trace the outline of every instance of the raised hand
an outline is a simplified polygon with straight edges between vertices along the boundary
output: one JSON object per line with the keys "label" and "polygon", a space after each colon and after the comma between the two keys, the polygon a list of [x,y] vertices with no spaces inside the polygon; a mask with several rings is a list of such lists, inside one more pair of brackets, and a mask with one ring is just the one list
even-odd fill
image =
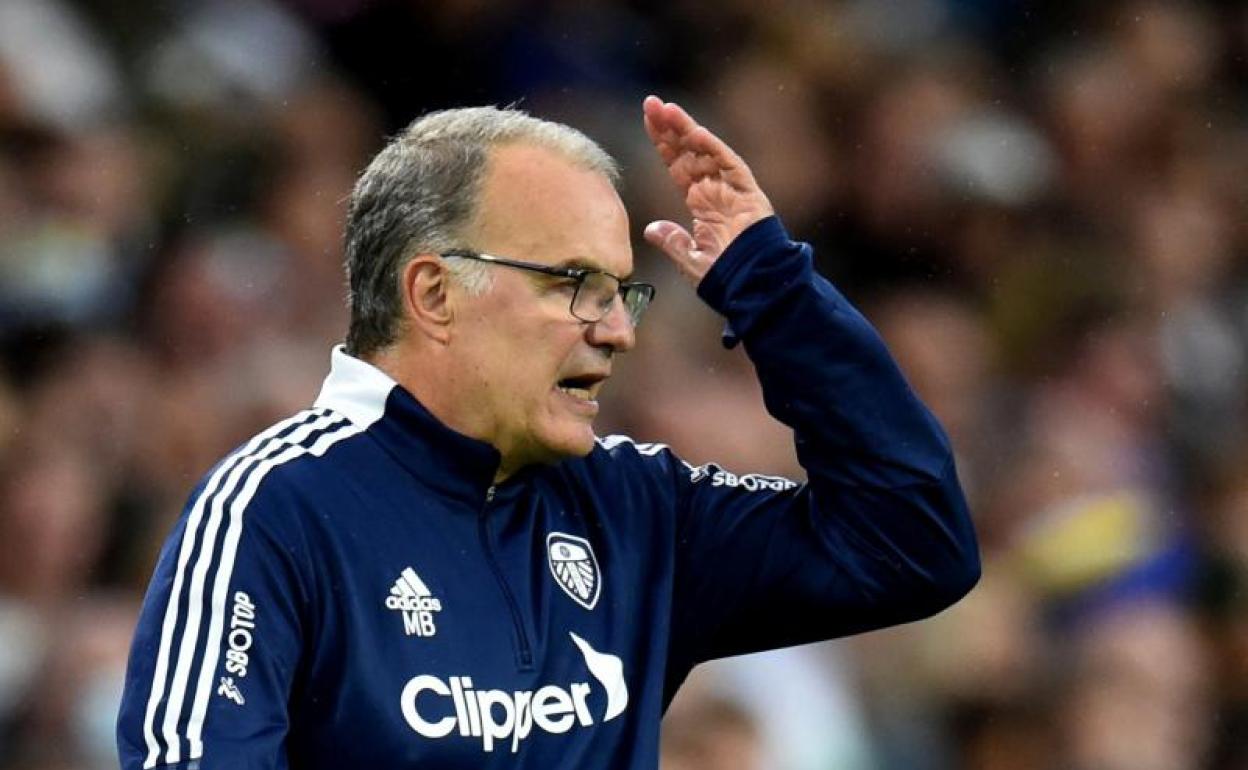
{"label": "raised hand", "polygon": [[731,242],[749,226],[773,213],[773,209],[745,162],[725,143],[706,128],[700,125],[679,105],[648,95],[643,104],[645,128],[673,180],[682,191],[692,219],[692,233],[673,221],[661,220],[650,223],[645,229],[645,239],[669,256],[683,274],[697,284]]}

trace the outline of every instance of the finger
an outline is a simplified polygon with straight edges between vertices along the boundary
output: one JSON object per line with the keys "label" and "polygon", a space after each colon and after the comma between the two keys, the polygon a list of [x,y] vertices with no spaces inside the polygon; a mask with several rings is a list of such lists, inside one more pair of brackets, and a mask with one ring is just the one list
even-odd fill
{"label": "finger", "polygon": [[692,235],[679,224],[666,220],[659,220],[650,223],[645,229],[643,234],[647,241],[676,261],[680,262],[688,259],[689,252],[694,248],[695,243]]}
{"label": "finger", "polygon": [[643,103],[643,124],[647,134],[653,143],[658,146],[664,142],[663,138],[658,127],[660,119],[657,113],[658,107],[661,103],[655,96],[648,96]]}
{"label": "finger", "polygon": [[649,95],[643,101],[643,118],[649,130],[652,127],[657,128],[661,122],[661,116],[663,103],[657,96]]}
{"label": "finger", "polygon": [[698,122],[682,107],[674,102],[665,102],[657,109],[653,113],[661,118],[655,123],[658,127],[667,129],[682,137],[699,128]]}
{"label": "finger", "polygon": [[658,152],[665,165],[671,165],[679,155],[679,151],[669,137],[661,133],[649,115],[643,115],[643,124],[648,136]]}
{"label": "finger", "polygon": [[748,172],[748,168],[743,160],[729,145],[708,129],[703,126],[699,126],[683,138],[683,147],[689,151],[695,153],[699,156],[711,159],[718,168],[726,172],[737,173],[743,171]]}
{"label": "finger", "polygon": [[680,136],[666,121],[661,112],[656,113],[652,110],[643,115],[643,124],[649,138],[656,149],[665,165],[671,166],[681,155],[685,150]]}
{"label": "finger", "polygon": [[664,144],[679,150],[683,145],[685,136],[698,127],[697,122],[675,103],[664,103],[656,97],[648,97],[643,104],[643,112],[652,141],[657,145]]}
{"label": "finger", "polygon": [[[747,164],[728,144],[707,128],[698,124],[680,105],[673,102],[664,103],[656,97],[647,97],[644,104],[647,131],[668,166],[684,161],[692,166],[683,169],[681,182],[723,172],[730,184],[740,189],[757,186]],[[691,155],[693,160],[683,161]]]}
{"label": "finger", "polygon": [[691,180],[697,180],[708,177],[719,176],[724,170],[714,158],[708,155],[689,153],[683,153],[671,163],[673,174],[677,173]]}
{"label": "finger", "polygon": [[667,255],[682,274],[696,282],[705,274],[707,268],[702,254],[696,249],[693,236],[681,226],[671,221],[661,220],[650,223],[644,230],[644,236],[648,242]]}
{"label": "finger", "polygon": [[701,219],[695,219],[693,223],[693,229],[692,233],[695,244],[694,253],[702,255],[723,253],[724,245],[721,241],[719,230]]}
{"label": "finger", "polygon": [[711,156],[720,161],[722,165],[729,167],[743,166],[744,162],[730,146],[711,131],[697,122],[677,103],[665,103],[661,112],[654,110],[655,115],[661,114],[664,120],[662,124],[652,120],[656,128],[668,127],[678,135],[683,149]]}
{"label": "finger", "polygon": [[675,147],[679,143],[679,134],[672,122],[665,104],[655,96],[649,96],[643,103],[643,120],[650,138],[657,145],[664,144]]}

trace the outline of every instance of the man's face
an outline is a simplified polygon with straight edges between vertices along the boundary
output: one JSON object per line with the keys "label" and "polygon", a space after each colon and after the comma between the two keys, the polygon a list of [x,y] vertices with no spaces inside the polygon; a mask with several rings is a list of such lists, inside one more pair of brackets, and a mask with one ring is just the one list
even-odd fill
{"label": "man's face", "polygon": [[[598,411],[597,397],[612,366],[612,353],[629,350],[634,344],[633,328],[620,302],[600,322],[584,323],[570,313],[575,281],[497,265],[488,267],[494,285],[480,297],[460,296],[454,325],[463,396],[478,413],[487,440],[503,453],[503,470],[509,472],[528,464],[587,454],[593,447],[592,421]],[[549,150],[522,144],[497,147],[492,154],[469,247],[498,256],[546,265],[594,268],[625,278],[632,273],[632,259],[627,214],[608,178],[576,166]]]}

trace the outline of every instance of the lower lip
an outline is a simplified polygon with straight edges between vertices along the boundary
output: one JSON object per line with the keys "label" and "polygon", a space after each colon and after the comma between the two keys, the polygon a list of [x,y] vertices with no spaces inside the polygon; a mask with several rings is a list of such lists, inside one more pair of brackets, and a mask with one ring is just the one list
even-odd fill
{"label": "lower lip", "polygon": [[571,395],[555,387],[555,392],[562,401],[569,405],[572,410],[578,413],[591,417],[597,416],[599,409],[599,403],[595,400],[586,401]]}

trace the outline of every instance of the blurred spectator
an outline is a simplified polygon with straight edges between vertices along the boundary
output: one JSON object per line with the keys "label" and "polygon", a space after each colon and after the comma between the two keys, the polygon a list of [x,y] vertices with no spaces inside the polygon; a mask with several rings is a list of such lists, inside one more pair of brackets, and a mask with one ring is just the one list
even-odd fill
{"label": "blurred spectator", "polygon": [[674,708],[665,721],[665,731],[661,747],[660,770],[761,770],[763,766],[757,728],[742,708],[734,702],[709,695],[694,695],[688,699],[682,707]]}
{"label": "blurred spectator", "polygon": [[1181,770],[1204,767],[1211,743],[1214,710],[1210,696],[1208,662],[1195,626],[1180,606],[1151,601],[1115,607],[1074,631],[1058,708],[1065,766],[1079,770]]}

